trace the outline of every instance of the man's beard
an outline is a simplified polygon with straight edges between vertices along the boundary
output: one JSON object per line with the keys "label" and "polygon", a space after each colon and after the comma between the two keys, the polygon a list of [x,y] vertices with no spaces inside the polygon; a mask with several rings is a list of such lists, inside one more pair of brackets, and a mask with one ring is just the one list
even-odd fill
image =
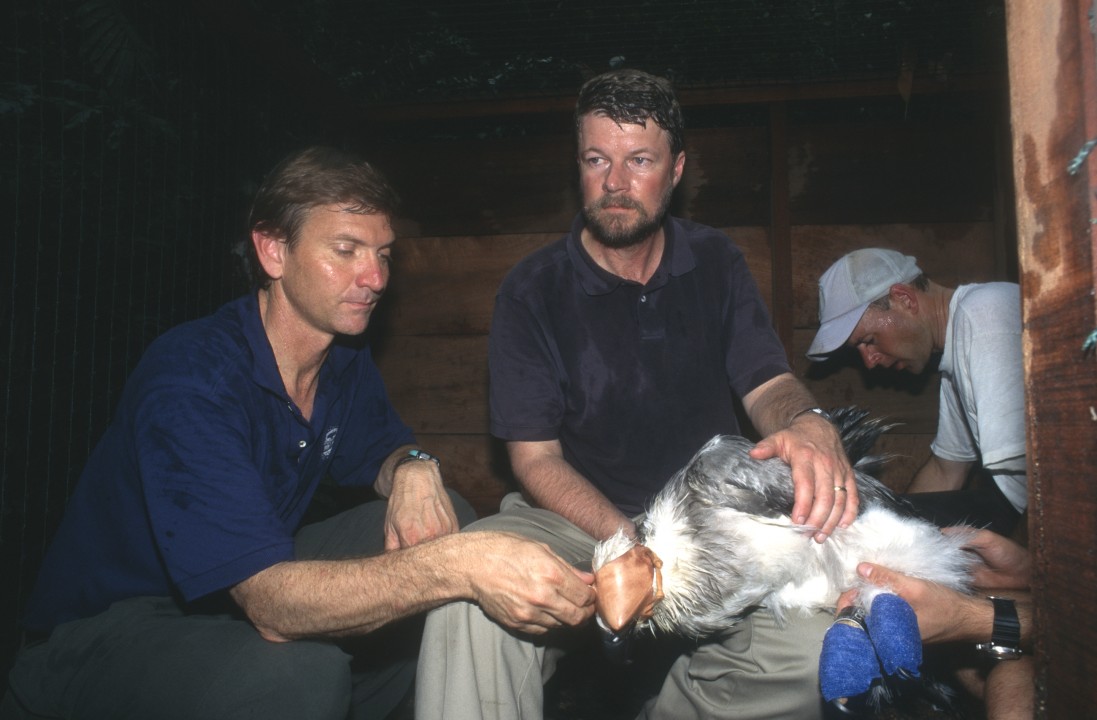
{"label": "man's beard", "polygon": [[[660,228],[669,207],[673,186],[666,191],[655,214],[650,216],[639,202],[630,198],[605,195],[583,208],[588,228],[596,241],[608,248],[621,249],[635,246],[645,241]],[[614,207],[631,209],[637,211],[638,217],[630,224],[625,216],[603,213],[605,209]]]}

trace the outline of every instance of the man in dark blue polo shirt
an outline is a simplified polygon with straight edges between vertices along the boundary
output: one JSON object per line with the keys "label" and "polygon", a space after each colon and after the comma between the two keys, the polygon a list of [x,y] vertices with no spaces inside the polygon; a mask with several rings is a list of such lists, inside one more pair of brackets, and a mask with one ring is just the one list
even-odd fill
{"label": "man in dark blue polo shirt", "polygon": [[[90,458],[47,556],[27,613],[28,641],[16,661],[0,716],[79,718],[309,718],[384,717],[411,688],[417,637],[404,655],[400,636],[372,631],[451,600],[475,600],[504,625],[530,633],[584,621],[593,613],[592,578],[531,541],[496,533],[457,534],[458,518],[471,519],[471,508],[443,487],[439,461],[421,449],[390,404],[362,334],[388,282],[395,194],[372,166],[340,151],[313,147],[289,157],[268,176],[252,207],[251,234],[256,290],[207,317],[170,330],[149,347],[125,388],[113,422]],[[320,482],[373,488],[384,501],[367,503],[320,522],[301,526]]]}
{"label": "man in dark blue polo shirt", "polygon": [[[575,565],[590,561],[595,543],[621,529],[634,533],[633,516],[707,440],[717,433],[739,434],[734,405],[738,398],[763,439],[751,453],[758,458],[779,456],[791,465],[796,497],[791,519],[812,528],[818,542],[857,516],[856,489],[836,430],[817,409],[810,393],[794,378],[741,252],[721,232],[667,215],[671,193],[681,178],[685,162],[680,108],[667,81],[625,69],[594,78],[581,89],[576,112],[579,169],[584,208],[566,237],[522,260],[505,279],[496,300],[490,339],[491,432],[504,440],[522,493],[506,497],[501,513],[471,527],[516,532],[545,543]],[[822,637],[832,618],[825,612],[781,626],[764,610],[752,614],[724,638],[701,645],[675,663],[659,696],[645,710],[646,717],[816,718],[822,713],[817,674]],[[429,614],[417,681],[417,718],[539,718],[542,713],[542,682],[553,672],[555,646],[513,634],[467,603],[454,603]]]}

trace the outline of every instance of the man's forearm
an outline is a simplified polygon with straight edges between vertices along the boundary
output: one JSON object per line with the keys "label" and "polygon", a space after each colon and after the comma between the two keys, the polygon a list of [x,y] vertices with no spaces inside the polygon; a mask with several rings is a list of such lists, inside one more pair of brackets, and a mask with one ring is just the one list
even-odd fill
{"label": "man's forearm", "polygon": [[260,572],[231,589],[232,596],[262,636],[269,641],[287,641],[311,637],[339,637],[365,634],[390,622],[435,608],[451,601],[466,601],[478,604],[493,620],[517,631],[538,634],[566,625],[575,627],[589,619],[594,609],[593,575],[575,569],[545,546],[512,533],[469,531],[372,557],[337,561],[286,561]]}
{"label": "man's forearm", "polygon": [[633,522],[622,513],[598,490],[561,458],[557,461],[541,459],[536,470],[522,482],[523,487],[539,507],[553,511],[570,521],[597,540],[606,539],[620,528],[624,528],[627,534],[632,535],[635,530]]}
{"label": "man's forearm", "polygon": [[907,490],[911,493],[946,491],[952,491],[961,489],[966,481],[968,473],[973,463],[944,460],[931,454],[929,458],[918,471]]}
{"label": "man's forearm", "polygon": [[986,717],[990,720],[1031,720],[1034,716],[1035,684],[1035,672],[1034,659],[1030,656],[1025,656],[1015,660],[996,663],[988,674],[985,687]]}
{"label": "man's forearm", "polygon": [[464,566],[470,558],[459,551],[461,543],[454,541],[459,535],[445,538],[406,549],[368,558],[329,561],[313,560],[284,562],[268,568],[234,587],[230,592],[263,637],[273,641],[285,641],[309,637],[358,635],[366,633],[392,621],[428,610],[452,600],[468,598],[471,592]]}
{"label": "man's forearm", "polygon": [[785,373],[776,377],[747,394],[744,399],[744,408],[756,430],[764,437],[775,433],[788,427],[798,413],[817,404],[815,398],[802,383],[790,374]]}
{"label": "man's forearm", "polygon": [[543,448],[525,443],[509,443],[508,448],[515,474],[527,495],[540,507],[550,510],[562,516],[598,540],[608,538],[619,528],[624,528],[629,535],[633,535],[635,529],[632,521],[617,509],[606,496],[575,470],[561,455],[554,452],[542,452]]}
{"label": "man's forearm", "polygon": [[[961,642],[984,643],[990,641],[994,628],[994,604],[983,595],[964,596],[962,601],[944,610],[952,620],[947,633],[934,640],[938,642]],[[1026,648],[1031,646],[1032,616],[1031,600],[1028,593],[1009,592],[1001,595],[1014,599],[1020,627],[1020,645]]]}

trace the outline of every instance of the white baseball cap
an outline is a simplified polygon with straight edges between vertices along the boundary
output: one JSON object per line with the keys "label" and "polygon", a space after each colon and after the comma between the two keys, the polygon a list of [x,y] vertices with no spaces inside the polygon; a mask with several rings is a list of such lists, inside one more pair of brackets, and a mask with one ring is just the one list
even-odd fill
{"label": "white baseball cap", "polygon": [[822,360],[845,343],[853,332],[868,306],[873,302],[887,295],[891,286],[897,283],[908,283],[922,274],[914,258],[889,249],[867,248],[849,253],[833,264],[821,277],[819,283],[819,309],[820,327],[806,357],[812,360]]}

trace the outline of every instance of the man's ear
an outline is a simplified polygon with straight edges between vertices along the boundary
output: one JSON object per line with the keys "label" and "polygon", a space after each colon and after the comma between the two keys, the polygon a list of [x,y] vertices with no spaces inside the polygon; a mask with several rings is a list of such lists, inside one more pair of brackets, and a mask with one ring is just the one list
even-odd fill
{"label": "man's ear", "polygon": [[919,302],[918,294],[912,286],[902,283],[897,283],[892,285],[889,291],[889,295],[890,301],[893,307],[899,306],[915,314],[918,312]]}
{"label": "man's ear", "polygon": [[674,161],[673,187],[677,187],[683,176],[686,156],[684,151],[680,151]]}
{"label": "man's ear", "polygon": [[282,277],[287,244],[284,238],[263,230],[253,229],[251,233],[251,237],[259,262],[268,276],[272,279],[276,280]]}

